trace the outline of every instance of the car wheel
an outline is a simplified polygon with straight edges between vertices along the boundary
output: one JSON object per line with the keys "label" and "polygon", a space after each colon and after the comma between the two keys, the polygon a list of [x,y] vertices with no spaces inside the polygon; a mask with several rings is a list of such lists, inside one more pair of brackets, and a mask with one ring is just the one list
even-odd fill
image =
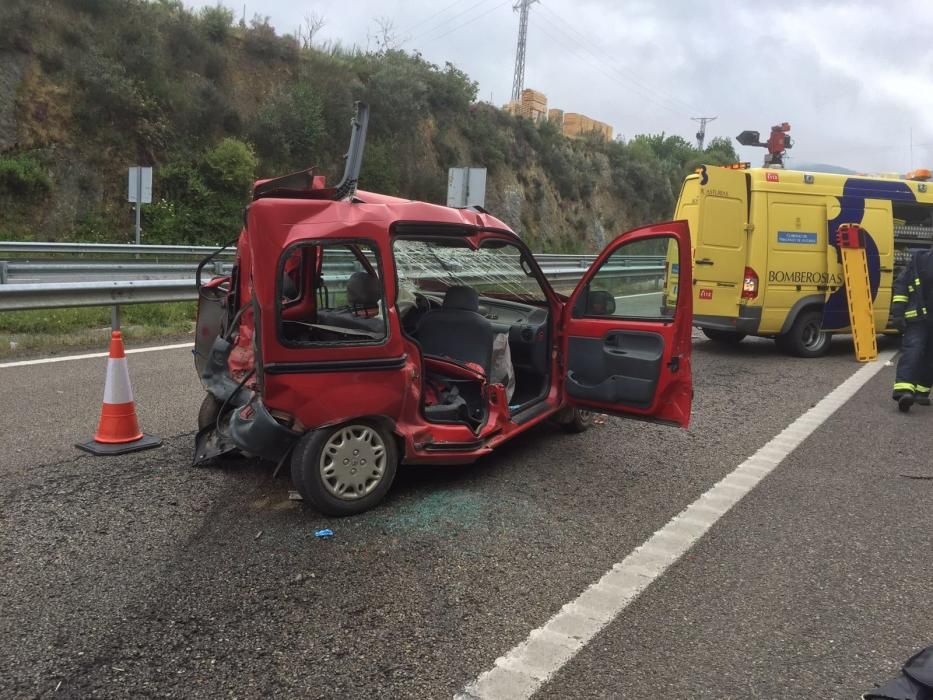
{"label": "car wheel", "polygon": [[213,394],[209,393],[205,396],[199,409],[197,423],[199,431],[209,426],[212,427],[216,425],[217,419],[223,403],[217,399]]}
{"label": "car wheel", "polygon": [[394,437],[385,429],[370,421],[360,420],[308,432],[296,444],[291,460],[291,474],[294,485],[304,499],[325,515],[342,516],[360,513],[373,507],[383,499],[392,484],[397,470],[398,456]]}
{"label": "car wheel", "polygon": [[571,418],[560,423],[563,430],[569,433],[581,433],[586,431],[593,423],[594,414],[590,411],[576,408],[571,408]]}
{"label": "car wheel", "polygon": [[710,340],[721,344],[732,345],[738,345],[747,335],[733,331],[718,330],[716,329],[701,328],[701,332]]}
{"label": "car wheel", "polygon": [[808,358],[821,357],[829,351],[832,334],[822,330],[822,313],[816,309],[800,313],[787,333],[780,335],[775,339],[778,346],[783,352],[799,357]]}

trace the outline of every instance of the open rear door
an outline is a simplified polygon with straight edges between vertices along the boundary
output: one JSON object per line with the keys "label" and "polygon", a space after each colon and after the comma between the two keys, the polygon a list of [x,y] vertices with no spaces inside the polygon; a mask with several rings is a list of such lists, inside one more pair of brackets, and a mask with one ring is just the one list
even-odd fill
{"label": "open rear door", "polygon": [[707,317],[713,321],[738,317],[747,260],[748,188],[746,171],[713,166],[704,166],[700,175],[695,228],[693,232],[695,249],[693,275],[696,290],[695,311],[699,326]]}
{"label": "open rear door", "polygon": [[692,300],[690,284],[680,284],[673,278],[671,260],[678,260],[678,270],[690,270],[690,236],[687,221],[677,221],[640,228],[621,235],[606,248],[583,277],[567,303],[562,319],[564,389],[568,402],[577,408],[688,426],[692,398],[691,349]]}

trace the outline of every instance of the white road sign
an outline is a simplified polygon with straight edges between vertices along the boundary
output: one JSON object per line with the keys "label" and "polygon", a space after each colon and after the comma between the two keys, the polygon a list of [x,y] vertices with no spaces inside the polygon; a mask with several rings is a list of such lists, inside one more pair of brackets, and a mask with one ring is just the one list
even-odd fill
{"label": "white road sign", "polygon": [[[128,168],[128,202],[132,203],[136,203],[138,198],[141,203],[147,204],[152,202],[152,167],[145,167],[133,166]],[[140,192],[141,196],[136,193]]]}
{"label": "white road sign", "polygon": [[449,169],[447,207],[461,208],[474,206],[485,207],[486,168],[457,167]]}

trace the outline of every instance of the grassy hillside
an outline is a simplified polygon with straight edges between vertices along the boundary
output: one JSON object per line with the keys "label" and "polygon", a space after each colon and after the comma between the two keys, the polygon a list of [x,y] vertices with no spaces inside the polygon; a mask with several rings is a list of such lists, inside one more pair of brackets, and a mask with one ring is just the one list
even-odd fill
{"label": "grassy hillside", "polygon": [[681,178],[700,162],[728,162],[736,157],[729,143],[718,139],[702,154],[679,137],[643,136],[626,143],[567,139],[551,124],[534,125],[477,100],[476,83],[453,65],[437,66],[401,51],[376,52],[300,45],[292,36],[278,36],[263,18],[237,24],[228,10],[216,6],[194,14],[173,0],[4,0],[0,7],[0,181],[0,238],[122,241],[132,238],[132,211],[126,200],[126,166],[139,164],[155,166],[156,203],[144,209],[144,243],[211,243],[228,239],[236,231],[251,179],[316,166],[333,180],[339,176],[353,100],[367,100],[373,107],[361,188],[436,202],[446,200],[446,168],[462,164],[488,167],[487,208],[513,226],[537,250],[580,252],[598,249],[614,233],[637,224],[670,218]]}

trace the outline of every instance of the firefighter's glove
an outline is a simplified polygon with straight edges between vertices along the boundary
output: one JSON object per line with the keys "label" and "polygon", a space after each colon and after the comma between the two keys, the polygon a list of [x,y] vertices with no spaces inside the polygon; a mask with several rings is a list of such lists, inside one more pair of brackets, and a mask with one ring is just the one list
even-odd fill
{"label": "firefighter's glove", "polygon": [[906,319],[903,317],[893,317],[891,320],[891,327],[896,330],[903,333],[906,328]]}

